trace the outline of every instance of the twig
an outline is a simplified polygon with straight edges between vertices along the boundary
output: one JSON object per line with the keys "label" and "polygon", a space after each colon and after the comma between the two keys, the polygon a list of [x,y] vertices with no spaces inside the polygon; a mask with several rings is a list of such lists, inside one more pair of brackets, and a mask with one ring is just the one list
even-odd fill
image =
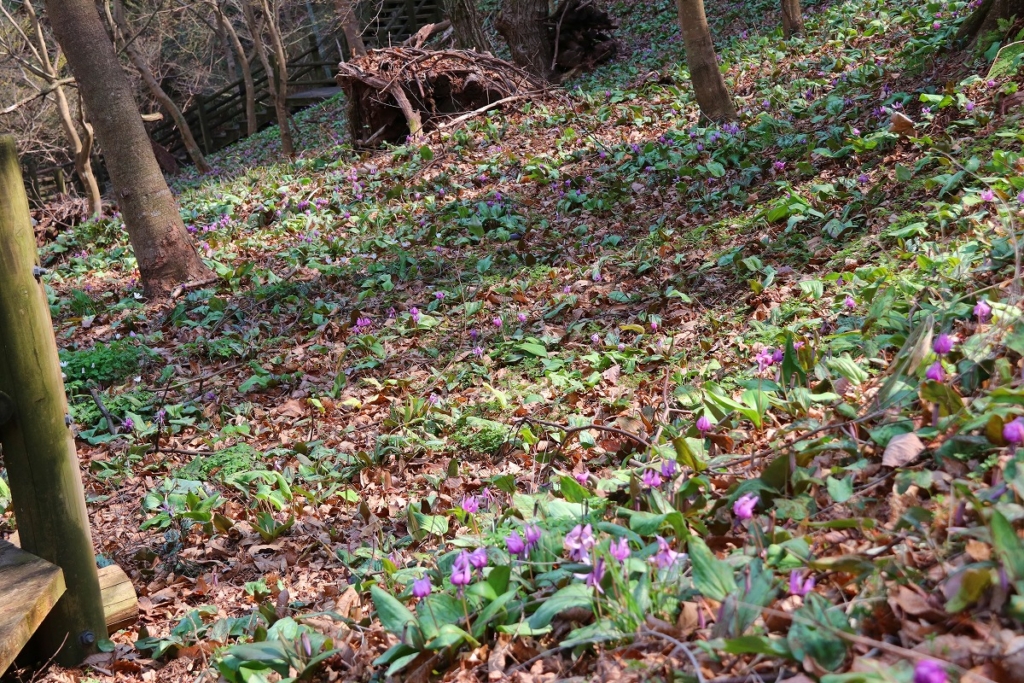
{"label": "twig", "polygon": [[676,646],[670,656],[674,655],[676,651],[681,650],[684,652],[694,668],[694,672],[698,680],[698,683],[707,683],[701,671],[699,663],[691,650],[686,644],[671,636],[651,629],[646,628],[639,632],[643,635],[654,636],[665,640]]}
{"label": "twig", "polygon": [[569,0],[566,0],[562,12],[556,25],[556,31],[554,41],[552,62],[550,68],[553,73],[556,67],[559,48],[560,32],[561,26],[568,8],[571,3]]}
{"label": "twig", "polygon": [[592,423],[575,427],[571,427],[557,423],[530,417],[522,417],[518,424],[532,423],[557,429],[564,431],[567,437],[574,433],[590,429],[595,429],[614,433],[632,440],[648,449],[653,449],[652,444],[644,438],[625,430],[614,427]]}
{"label": "twig", "polygon": [[186,282],[179,285],[172,290],[170,297],[171,301],[182,295],[186,290],[204,286],[218,281],[220,276],[214,275],[202,279]]}
{"label": "twig", "polygon": [[103,403],[95,387],[90,386],[88,389],[97,406],[107,422],[109,432],[113,435],[117,435],[119,431],[110,412]]}
{"label": "twig", "polygon": [[501,99],[462,115],[449,122],[436,126],[431,132],[441,131],[457,125],[471,118],[501,105],[533,97],[537,95],[543,94],[546,90],[540,90],[511,96]]}

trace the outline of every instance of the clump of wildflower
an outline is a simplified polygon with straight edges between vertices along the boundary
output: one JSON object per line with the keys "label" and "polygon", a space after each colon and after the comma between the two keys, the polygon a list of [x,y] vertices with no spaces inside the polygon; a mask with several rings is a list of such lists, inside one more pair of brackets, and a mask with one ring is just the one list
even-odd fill
{"label": "clump of wildflower", "polygon": [[517,314],[517,318],[520,323],[525,323],[527,320],[527,316],[524,312],[520,312]]}
{"label": "clump of wildflower", "polygon": [[497,328],[501,328],[503,324],[503,320],[499,317],[495,317],[492,321],[493,325]]}
{"label": "clump of wildflower", "polygon": [[154,419],[157,425],[164,425],[166,421],[167,416],[167,412],[164,408],[160,408],[156,413]]}
{"label": "clump of wildflower", "polygon": [[677,461],[670,459],[664,459],[661,464],[661,476],[666,479],[670,479],[674,477],[678,468]]}
{"label": "clump of wildflower", "polygon": [[660,569],[666,569],[670,567],[676,562],[679,557],[680,553],[673,551],[666,540],[660,536],[656,537],[658,545],[658,551],[650,558],[650,562]]}
{"label": "clump of wildflower", "polygon": [[357,319],[355,325],[356,331],[361,334],[367,332],[372,326],[372,321],[367,317],[362,316]]}
{"label": "clump of wildflower", "polygon": [[581,485],[586,485],[589,480],[589,474],[585,469],[577,472],[573,476],[577,482]]}
{"label": "clump of wildflower", "polygon": [[612,541],[610,545],[610,553],[613,558],[620,563],[624,562],[631,554],[628,541],[625,537],[621,537],[618,541]]}
{"label": "clump of wildflower", "polygon": [[486,548],[481,547],[473,551],[469,556],[469,561],[472,566],[479,571],[481,571],[488,565],[488,554]]}
{"label": "clump of wildflower", "polygon": [[446,294],[444,291],[439,291],[435,292],[435,299],[439,301],[441,301],[445,298]]}
{"label": "clump of wildflower", "polygon": [[452,585],[457,586],[461,592],[464,586],[468,585],[472,579],[472,566],[470,562],[470,555],[467,551],[463,550],[456,558],[452,568],[452,572],[450,578]]}
{"label": "clump of wildflower", "polygon": [[642,477],[642,481],[645,487],[651,489],[660,487],[662,483],[662,479],[659,473],[651,468],[644,471]]}
{"label": "clump of wildflower", "polygon": [[591,342],[596,345],[600,344],[601,340],[600,335],[596,333],[594,333],[591,337]]}
{"label": "clump of wildflower", "polygon": [[131,417],[126,417],[122,423],[123,427],[126,432],[130,432],[134,430],[134,422]]}
{"label": "clump of wildflower", "polygon": [[566,535],[563,546],[569,553],[570,559],[579,562],[586,561],[592,548],[596,545],[596,540],[593,535],[593,530],[591,524],[584,525],[578,525]]}
{"label": "clump of wildflower", "polygon": [[474,514],[478,512],[480,506],[479,499],[475,496],[468,496],[461,502],[461,507],[467,514]]}
{"label": "clump of wildflower", "polygon": [[780,172],[784,172],[786,164],[782,161],[775,161],[772,166],[773,171],[777,173]]}
{"label": "clump of wildflower", "polygon": [[417,307],[412,307],[410,310],[410,316],[414,324],[418,324],[420,317],[420,313]]}
{"label": "clump of wildflower", "polygon": [[979,322],[983,323],[987,321],[991,314],[992,309],[985,299],[980,299],[973,310],[974,315],[977,317]]}
{"label": "clump of wildflower", "polygon": [[754,510],[759,501],[759,497],[755,494],[745,494],[735,501],[733,508],[733,512],[736,518],[740,520],[748,520],[752,519]]}
{"label": "clump of wildflower", "polygon": [[484,349],[480,346],[479,345],[475,347],[474,348],[472,352],[475,356],[480,357],[482,357],[484,353]]}
{"label": "clump of wildflower", "polygon": [[763,373],[767,368],[771,366],[774,362],[773,354],[771,350],[767,348],[762,348],[756,355],[754,360],[757,364],[759,373]]}

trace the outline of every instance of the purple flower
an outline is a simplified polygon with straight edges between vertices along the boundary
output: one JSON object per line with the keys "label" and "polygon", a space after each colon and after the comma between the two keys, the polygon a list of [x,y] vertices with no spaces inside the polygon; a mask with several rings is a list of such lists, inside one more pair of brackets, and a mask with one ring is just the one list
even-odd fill
{"label": "purple flower", "polygon": [[155,417],[155,421],[157,425],[162,425],[166,422],[167,414],[165,409],[161,408],[156,412]]}
{"label": "purple flower", "polygon": [[670,479],[675,476],[678,468],[676,460],[666,459],[661,462],[661,475],[666,479]]}
{"label": "purple flower", "polygon": [[794,569],[791,572],[789,580],[789,591],[791,595],[803,597],[812,591],[816,584],[815,577],[811,576],[802,582],[800,571]]}
{"label": "purple flower", "polygon": [[855,299],[851,295],[847,295],[843,303],[844,307],[850,310],[855,309],[857,305]]}
{"label": "purple flower", "polygon": [[566,284],[563,288],[563,293],[566,294],[570,294],[572,290],[571,286]]}
{"label": "purple flower", "polygon": [[123,420],[122,424],[125,431],[130,432],[134,430],[134,423],[131,417],[127,417]]}
{"label": "purple flower", "polygon": [[439,301],[443,300],[446,296],[445,292],[441,291],[437,291],[439,292],[435,292],[435,299]]}
{"label": "purple flower", "polygon": [[534,524],[535,525],[527,525],[524,530],[526,545],[525,551],[527,554],[538,544],[542,534],[540,527]]}
{"label": "purple flower", "polygon": [[755,357],[754,359],[758,366],[758,372],[762,373],[774,363],[773,354],[768,348],[762,348]]}
{"label": "purple flower", "polygon": [[780,348],[775,350],[772,354],[772,359],[773,363],[777,364],[781,363],[784,359],[784,350]]}
{"label": "purple flower", "polygon": [[484,349],[480,346],[476,346],[472,351],[472,352],[475,356],[480,357],[484,354]]}
{"label": "purple flower", "polygon": [[954,348],[954,340],[949,335],[942,333],[933,341],[933,349],[936,354],[941,356],[949,353]]}
{"label": "purple flower", "polygon": [[590,551],[596,543],[591,524],[584,525],[578,525],[571,531],[566,536],[564,540],[564,547],[569,553],[570,559],[579,562],[585,561],[588,557]]}
{"label": "purple flower", "polygon": [[991,308],[984,299],[978,301],[973,310],[974,315],[978,318],[979,322],[985,322],[991,314],[992,309]]}
{"label": "purple flower", "polygon": [[514,531],[505,538],[506,546],[509,553],[514,556],[523,558],[527,556],[526,544],[518,532]]}
{"label": "purple flower", "polygon": [[599,334],[595,333],[591,335],[591,342],[594,344],[599,344],[601,340]]}
{"label": "purple flower", "polygon": [[941,382],[945,381],[945,372],[940,361],[935,361],[927,370],[925,374],[926,378],[937,382]]}
{"label": "purple flower", "polygon": [[359,317],[355,324],[356,330],[358,333],[362,333],[372,327],[372,322],[369,318],[365,317]]}
{"label": "purple flower", "polygon": [[432,590],[432,584],[429,576],[426,575],[421,578],[414,581],[412,591],[413,596],[417,598],[423,598],[430,594]]}
{"label": "purple flower", "polygon": [[631,554],[628,541],[624,536],[617,541],[612,541],[610,545],[610,553],[613,558],[620,563],[624,562]]}
{"label": "purple flower", "polygon": [[420,317],[420,313],[417,307],[412,307],[410,310],[410,316],[414,324],[418,324],[418,322]]}
{"label": "purple flower", "polygon": [[941,23],[938,21],[934,21],[932,25],[933,30],[939,30],[941,27]]}
{"label": "purple flower", "polygon": [[488,565],[488,554],[486,548],[478,548],[469,554],[469,561],[474,568],[481,570]]}
{"label": "purple flower", "polygon": [[975,103],[972,101],[967,101],[965,105],[965,109],[968,113],[973,111],[975,107]]}
{"label": "purple flower", "polygon": [[453,585],[462,588],[470,583],[472,578],[472,567],[470,563],[470,556],[468,552],[463,549],[457,557],[453,565],[450,580]]}
{"label": "purple flower", "polygon": [[625,350],[626,347],[625,344],[620,342],[617,346],[617,350],[621,352]]}
{"label": "purple flower", "polygon": [[993,202],[996,198],[994,192],[990,189],[984,189],[980,194],[981,199],[986,202]]}
{"label": "purple flower", "polygon": [[672,566],[676,561],[680,554],[672,550],[666,540],[660,536],[656,536],[659,550],[650,558],[650,562],[660,569],[665,569]]}
{"label": "purple flower", "polygon": [[652,332],[657,332],[658,328],[658,323],[655,321],[651,321],[650,325]]}
{"label": "purple flower", "polygon": [[702,435],[713,430],[713,425],[710,420],[706,415],[702,415],[696,422],[696,428]]}
{"label": "purple flower", "polygon": [[502,327],[503,323],[502,319],[499,317],[495,317],[492,321],[493,325],[498,328]]}
{"label": "purple flower", "polygon": [[1013,445],[1018,445],[1024,442],[1024,418],[1019,417],[1004,425],[1003,430],[1003,436],[1004,440]]}
{"label": "purple flower", "polygon": [[525,313],[521,312],[517,314],[517,318],[520,323],[525,323],[527,320],[527,316]]}
{"label": "purple flower", "polygon": [[786,166],[785,162],[781,161],[775,161],[772,166],[773,170],[776,172],[780,172],[784,171]]}
{"label": "purple flower", "polygon": [[947,679],[947,672],[940,662],[933,660],[922,660],[916,664],[914,672],[914,683],[946,683]]}
{"label": "purple flower", "polygon": [[585,470],[574,473],[573,475],[576,481],[581,485],[586,485],[589,480],[589,473]]}
{"label": "purple flower", "polygon": [[427,399],[430,405],[436,406],[440,403],[441,399],[439,395],[435,393],[431,393]]}
{"label": "purple flower", "polygon": [[748,520],[752,519],[754,510],[759,501],[759,497],[755,494],[745,494],[736,500],[733,506],[733,512],[737,519],[742,520]]}
{"label": "purple flower", "polygon": [[597,592],[603,594],[604,592],[600,584],[605,574],[605,561],[603,557],[599,557],[594,564],[590,573],[587,577],[586,582],[586,586],[595,588]]}
{"label": "purple flower", "polygon": [[642,476],[642,482],[646,488],[657,488],[661,486],[662,480],[658,472],[652,469],[646,469]]}
{"label": "purple flower", "polygon": [[475,514],[479,509],[479,499],[475,496],[468,496],[461,502],[461,507],[467,514]]}
{"label": "purple flower", "polygon": [[1017,198],[1018,202],[1024,204],[1024,191],[1021,191],[1017,196]]}

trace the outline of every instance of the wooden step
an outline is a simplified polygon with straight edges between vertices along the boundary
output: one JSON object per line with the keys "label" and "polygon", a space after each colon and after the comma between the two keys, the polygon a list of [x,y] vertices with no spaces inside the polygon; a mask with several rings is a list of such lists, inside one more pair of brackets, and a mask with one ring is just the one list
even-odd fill
{"label": "wooden step", "polygon": [[0,676],[4,673],[67,588],[62,571],[59,567],[32,555],[5,541],[0,541]]}

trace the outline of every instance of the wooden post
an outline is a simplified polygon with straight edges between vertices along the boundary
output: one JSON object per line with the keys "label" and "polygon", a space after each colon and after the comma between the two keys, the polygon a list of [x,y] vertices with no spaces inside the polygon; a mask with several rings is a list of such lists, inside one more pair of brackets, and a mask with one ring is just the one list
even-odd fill
{"label": "wooden post", "polygon": [[205,97],[201,94],[197,96],[197,113],[200,126],[204,154],[211,154],[210,137],[206,122],[205,101]]}
{"label": "wooden post", "polygon": [[7,469],[22,549],[62,568],[67,589],[36,634],[33,654],[44,659],[57,652],[56,661],[66,666],[78,665],[85,656],[96,651],[96,644],[105,634],[105,618],[83,489],[47,297],[37,277],[37,251],[13,136],[0,136],[0,393],[11,404],[10,417],[0,425],[0,444]]}
{"label": "wooden post", "polygon": [[56,187],[56,191],[59,196],[67,194],[67,191],[64,171],[62,167],[57,167],[54,172],[54,178]]}

